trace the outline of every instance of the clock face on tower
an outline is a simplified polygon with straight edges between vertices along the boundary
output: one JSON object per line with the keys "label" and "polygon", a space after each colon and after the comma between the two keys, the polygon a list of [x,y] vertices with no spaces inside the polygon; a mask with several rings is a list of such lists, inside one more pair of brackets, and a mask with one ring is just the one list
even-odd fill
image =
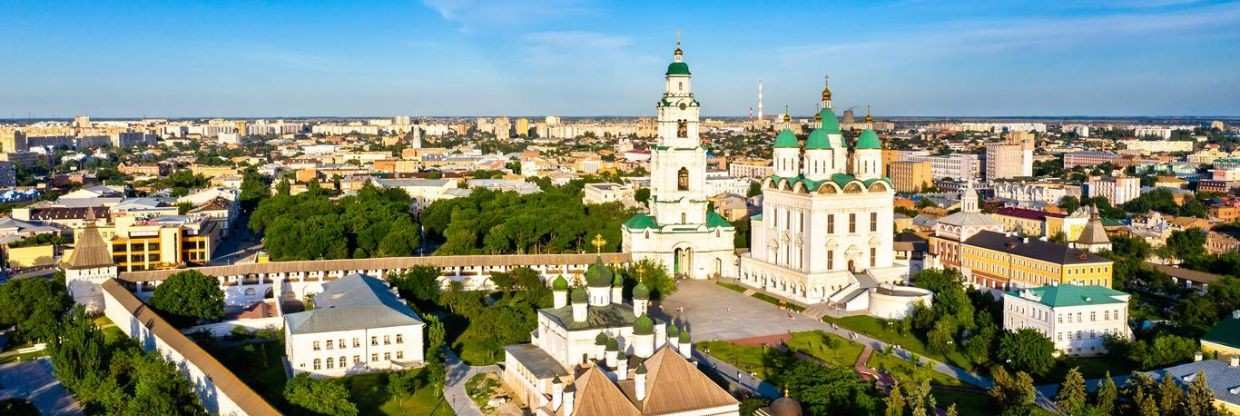
{"label": "clock face on tower", "polygon": [[686,103],[682,102],[679,105],[679,109],[682,110],[686,110],[687,108],[687,107]]}

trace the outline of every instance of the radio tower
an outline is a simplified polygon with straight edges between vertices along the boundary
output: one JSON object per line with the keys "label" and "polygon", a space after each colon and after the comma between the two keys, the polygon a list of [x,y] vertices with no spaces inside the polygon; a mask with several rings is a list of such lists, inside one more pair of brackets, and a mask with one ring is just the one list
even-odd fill
{"label": "radio tower", "polygon": [[757,119],[762,121],[763,117],[763,85],[761,79],[758,82],[757,107]]}

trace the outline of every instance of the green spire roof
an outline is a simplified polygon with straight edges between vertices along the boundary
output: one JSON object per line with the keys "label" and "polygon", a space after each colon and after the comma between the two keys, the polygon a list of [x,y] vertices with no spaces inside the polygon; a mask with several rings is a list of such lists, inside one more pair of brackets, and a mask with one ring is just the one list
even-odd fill
{"label": "green spire roof", "polygon": [[645,300],[649,299],[650,291],[647,286],[642,283],[639,283],[633,288],[632,295],[634,299]]}
{"label": "green spire roof", "polygon": [[812,150],[831,149],[828,133],[825,129],[820,128],[812,131],[806,140],[805,149],[808,150]]}
{"label": "green spire roof", "polygon": [[649,335],[653,334],[653,330],[654,324],[653,320],[648,315],[644,315],[636,319],[634,323],[634,328],[633,333],[636,335]]}
{"label": "green spire roof", "polygon": [[681,62],[674,62],[668,65],[666,75],[682,75],[686,76],[691,75],[689,68],[687,63]]}
{"label": "green spire roof", "polygon": [[602,263],[601,257],[597,257],[595,262],[589,266],[586,272],[587,286],[596,288],[603,287],[609,287],[612,282],[612,272],[607,266]]}
{"label": "green spire roof", "polygon": [[788,128],[784,128],[777,136],[774,143],[774,148],[798,148],[798,142],[794,133]]}
{"label": "green spire roof", "polygon": [[823,108],[818,115],[821,120],[821,124],[820,129],[829,134],[837,134],[841,132],[838,120],[832,109],[828,107],[829,108]]}
{"label": "green spire roof", "polygon": [[881,141],[876,133],[871,129],[867,129],[861,133],[856,143],[856,149],[882,149]]}
{"label": "green spire roof", "polygon": [[568,290],[568,283],[566,279],[561,275],[554,280],[552,284],[553,290],[558,291],[564,291]]}
{"label": "green spire roof", "polygon": [[606,345],[608,341],[608,338],[604,333],[600,332],[596,337],[595,341],[595,345],[602,346]]}

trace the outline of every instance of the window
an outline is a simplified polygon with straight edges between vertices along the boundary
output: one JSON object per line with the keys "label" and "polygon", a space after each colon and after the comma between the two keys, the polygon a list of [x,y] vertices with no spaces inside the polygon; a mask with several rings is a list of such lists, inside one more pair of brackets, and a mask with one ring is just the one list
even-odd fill
{"label": "window", "polygon": [[371,336],[371,345],[374,346],[380,345],[378,343],[378,337],[376,336]]}
{"label": "window", "polygon": [[326,341],[326,349],[329,350],[333,349],[333,340],[330,340],[330,339]]}
{"label": "window", "polygon": [[828,214],[827,219],[828,220],[827,225],[827,233],[832,235],[835,231],[835,223],[834,218],[835,216],[831,214]]}
{"label": "window", "polygon": [[333,369],[334,367],[334,359],[330,357],[326,359],[326,369]]}
{"label": "window", "polygon": [[360,355],[354,355],[353,358],[353,364],[356,365],[360,364],[361,362]]}
{"label": "window", "polygon": [[850,213],[849,216],[848,232],[851,233],[855,233],[856,231],[856,214],[854,213]]}
{"label": "window", "polygon": [[870,267],[876,267],[877,248],[871,248],[870,251]]}
{"label": "window", "polygon": [[827,266],[828,270],[833,270],[834,268],[834,257],[833,252],[832,250],[828,250],[826,255],[827,257]]}
{"label": "window", "polygon": [[677,189],[680,191],[687,191],[689,188],[689,173],[687,168],[683,167],[678,171],[677,178]]}
{"label": "window", "polygon": [[346,340],[344,339],[339,339],[338,342],[339,348],[343,349],[347,348]]}
{"label": "window", "polygon": [[384,345],[390,345],[391,343],[390,336],[388,335],[384,335],[383,337],[383,341]]}
{"label": "window", "polygon": [[321,348],[320,342],[318,341],[313,341],[313,350],[315,351],[319,351]]}
{"label": "window", "polygon": [[403,351],[397,351],[396,353],[396,357],[398,360],[403,359]]}
{"label": "window", "polygon": [[1097,320],[1096,317],[1096,311],[1091,311],[1090,316],[1091,322],[1093,322]]}
{"label": "window", "polygon": [[342,369],[347,367],[347,363],[346,356],[340,356],[338,361],[339,365]]}
{"label": "window", "polygon": [[396,334],[395,336],[395,340],[397,344],[403,344],[403,339],[402,334]]}
{"label": "window", "polygon": [[355,349],[356,348],[360,347],[360,342],[359,338],[355,337],[352,340],[352,345]]}
{"label": "window", "polygon": [[870,213],[870,231],[872,232],[876,232],[877,230],[878,214],[876,213]]}
{"label": "window", "polygon": [[371,357],[371,361],[373,362],[378,361],[378,353],[372,353]]}
{"label": "window", "polygon": [[390,361],[391,359],[391,353],[389,352],[385,352],[383,355],[384,360],[386,361]]}
{"label": "window", "polygon": [[313,360],[313,369],[316,370],[320,370],[322,366],[321,360],[317,358]]}

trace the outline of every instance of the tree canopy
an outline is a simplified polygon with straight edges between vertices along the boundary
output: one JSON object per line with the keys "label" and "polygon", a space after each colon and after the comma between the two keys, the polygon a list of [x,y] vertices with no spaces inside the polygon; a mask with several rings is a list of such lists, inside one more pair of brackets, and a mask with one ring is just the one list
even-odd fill
{"label": "tree canopy", "polygon": [[220,290],[218,281],[195,270],[187,270],[173,274],[157,286],[150,301],[151,306],[162,313],[171,322],[179,326],[192,323],[199,320],[213,320],[221,318],[224,314],[224,293]]}
{"label": "tree canopy", "polygon": [[414,255],[420,242],[418,228],[410,212],[411,198],[401,189],[380,189],[367,184],[354,195],[333,201],[322,189],[312,183],[307,192],[296,195],[289,195],[286,187],[274,195],[261,201],[251,217],[249,225],[254,232],[264,233],[265,247],[273,260],[301,260],[409,256]]}
{"label": "tree canopy", "polygon": [[19,342],[45,341],[55,336],[59,320],[72,302],[59,274],[51,279],[42,278],[12,279],[0,285],[0,327],[15,326],[14,339]]}

